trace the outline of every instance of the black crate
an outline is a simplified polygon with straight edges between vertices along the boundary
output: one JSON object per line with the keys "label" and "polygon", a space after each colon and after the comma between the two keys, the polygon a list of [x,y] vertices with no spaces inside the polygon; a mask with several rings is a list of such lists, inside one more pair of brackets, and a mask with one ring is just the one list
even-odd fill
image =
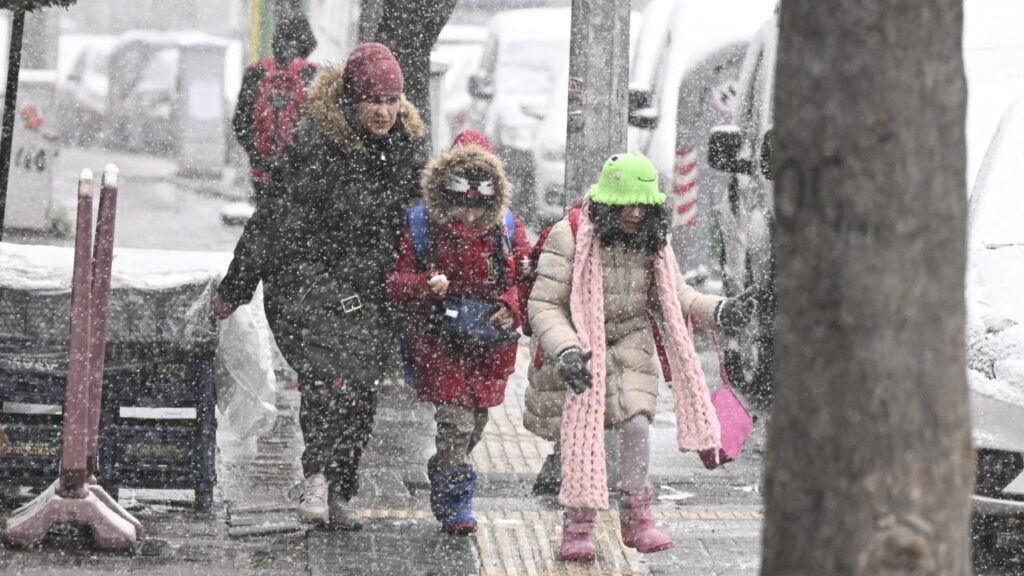
{"label": "black crate", "polygon": [[67,339],[68,328],[70,320],[70,290],[29,290],[0,286],[0,337],[5,338],[25,339],[31,342],[57,342]]}
{"label": "black crate", "polygon": [[121,488],[189,489],[195,492],[194,507],[201,511],[208,511],[212,504],[216,473],[214,461],[215,447],[215,430],[204,429],[194,420],[159,420],[120,418],[115,423],[107,426],[101,439],[98,481],[112,493]]}
{"label": "black crate", "polygon": [[0,349],[0,402],[15,402],[31,404],[63,405],[65,397],[67,373],[67,352],[49,353],[39,352],[29,353],[7,352]]}
{"label": "black crate", "polygon": [[[190,407],[209,404],[205,382],[209,377],[215,355],[215,342],[205,342],[186,350],[163,344],[113,344],[107,346],[104,370],[103,397],[104,406],[114,403],[123,406],[172,407]],[[42,404],[64,404],[67,373],[67,351],[63,349],[40,349],[25,342],[0,339],[0,401]]]}
{"label": "black crate", "polygon": [[56,416],[3,413],[0,417],[0,421],[11,445],[11,451],[0,458],[0,484],[15,487],[23,486],[38,490],[45,488],[58,478],[62,435],[62,417]]}
{"label": "black crate", "polygon": [[[212,492],[216,480],[214,458],[216,438],[215,391],[213,380],[214,346],[208,345],[185,351],[165,346],[113,345],[107,349],[100,428],[98,481],[114,495],[119,488],[190,489],[195,490],[195,508],[207,511],[212,503]],[[66,351],[62,362],[54,353],[6,354],[0,345],[0,401],[63,406],[66,386]],[[53,416],[46,427],[33,420],[30,427],[16,428],[30,423],[26,415],[6,414],[2,415],[5,430],[14,425],[16,437],[34,446],[52,446],[50,457],[18,458],[0,457],[0,485],[39,487],[39,482],[50,483],[57,477],[57,462],[53,456],[60,450],[62,418]],[[196,415],[189,420],[121,418],[122,407],[155,408],[193,408]]]}
{"label": "black crate", "polygon": [[186,350],[166,346],[128,347],[118,347],[108,350],[104,373],[103,397],[104,409],[110,406],[196,408],[197,412],[210,410],[210,417],[214,406],[213,367],[215,355],[215,343],[209,343]]}
{"label": "black crate", "polygon": [[[153,290],[136,287],[115,288],[110,293],[107,327],[107,341],[111,343],[173,343],[189,345],[212,337],[217,330],[209,307],[212,285],[206,280]],[[0,338],[24,341],[49,346],[66,345],[70,320],[70,289],[47,290],[0,286]]]}

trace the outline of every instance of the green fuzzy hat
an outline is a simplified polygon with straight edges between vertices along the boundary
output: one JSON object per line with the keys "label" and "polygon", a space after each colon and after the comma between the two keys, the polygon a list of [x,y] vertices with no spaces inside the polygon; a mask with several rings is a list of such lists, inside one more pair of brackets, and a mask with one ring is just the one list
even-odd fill
{"label": "green fuzzy hat", "polygon": [[604,164],[599,181],[589,189],[587,195],[592,202],[609,205],[633,205],[637,204],[660,205],[665,202],[666,196],[658,190],[658,171],[647,157],[638,152],[614,154]]}

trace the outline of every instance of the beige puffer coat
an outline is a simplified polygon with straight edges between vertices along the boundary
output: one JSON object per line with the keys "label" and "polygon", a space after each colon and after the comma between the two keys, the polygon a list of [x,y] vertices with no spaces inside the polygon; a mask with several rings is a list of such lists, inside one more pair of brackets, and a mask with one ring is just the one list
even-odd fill
{"label": "beige puffer coat", "polygon": [[[653,283],[653,256],[644,256],[620,247],[602,248],[602,260],[606,333],[608,346],[605,421],[606,427],[618,424],[637,414],[644,414],[653,419],[656,406],[659,371],[654,342],[646,312],[650,308],[656,316],[660,315],[656,288]],[[533,333],[530,344],[531,358],[535,358],[538,346],[543,348],[543,361],[539,369],[531,362],[528,375],[529,384],[525,398],[524,425],[528,430],[548,440],[559,438],[562,410],[567,390],[555,367],[557,356],[566,349],[581,345],[570,319],[569,301],[575,245],[575,240],[567,218],[553,227],[544,244],[538,267],[538,277],[530,295],[528,310]],[[684,316],[691,313],[696,327],[712,327],[714,310],[722,298],[703,294],[686,284],[677,270],[678,296]]]}

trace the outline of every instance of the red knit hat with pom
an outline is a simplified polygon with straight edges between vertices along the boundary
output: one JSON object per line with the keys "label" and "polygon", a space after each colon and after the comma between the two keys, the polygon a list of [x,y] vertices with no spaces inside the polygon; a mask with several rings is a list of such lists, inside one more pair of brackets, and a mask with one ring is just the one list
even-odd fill
{"label": "red knit hat with pom", "polygon": [[376,97],[396,97],[402,94],[404,87],[404,77],[398,62],[388,47],[381,43],[363,43],[353,49],[346,62],[342,80],[344,96],[350,101],[357,102]]}
{"label": "red knit hat with pom", "polygon": [[456,137],[452,145],[451,149],[466,145],[477,145],[489,152],[496,155],[496,153],[486,135],[479,131],[470,129],[462,132]]}

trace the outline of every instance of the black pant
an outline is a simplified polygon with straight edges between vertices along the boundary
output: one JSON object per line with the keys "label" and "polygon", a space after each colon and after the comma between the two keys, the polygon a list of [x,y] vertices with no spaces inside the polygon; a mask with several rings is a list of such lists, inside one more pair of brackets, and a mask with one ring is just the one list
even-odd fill
{"label": "black pant", "polygon": [[302,459],[304,477],[319,473],[323,474],[330,485],[330,492],[347,500],[358,492],[358,465],[371,433],[377,402],[377,393],[374,383],[349,380],[321,383],[300,376],[301,405],[299,418],[305,444]]}

